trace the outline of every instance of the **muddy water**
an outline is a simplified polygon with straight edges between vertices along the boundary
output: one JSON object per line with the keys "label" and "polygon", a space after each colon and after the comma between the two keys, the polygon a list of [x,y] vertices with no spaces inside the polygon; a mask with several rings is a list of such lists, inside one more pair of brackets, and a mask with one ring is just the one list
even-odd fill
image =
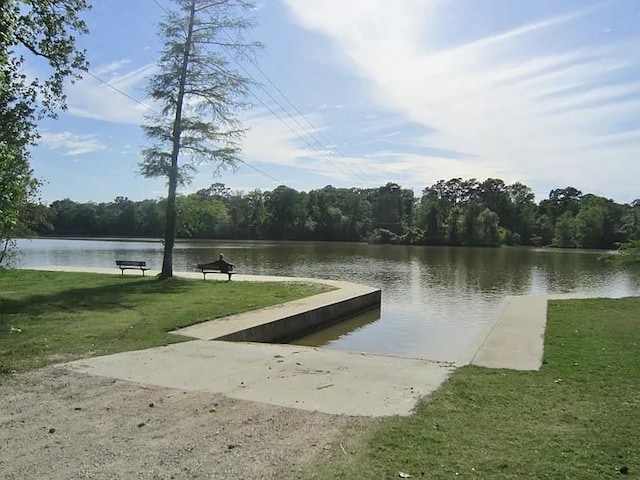
{"label": "muddy water", "polygon": [[[493,315],[506,295],[578,292],[607,296],[639,295],[640,275],[636,272],[618,271],[597,259],[602,252],[564,251],[523,248],[502,248],[498,249],[390,246],[339,243],[283,242],[198,241],[176,243],[174,270],[192,270],[196,263],[214,260],[220,253],[237,266],[239,272],[249,274],[300,276],[343,280],[375,286],[383,290],[382,308],[299,340],[301,344],[322,345],[328,348],[424,358],[455,359]],[[158,241],[19,239],[18,266],[67,265],[94,267],[113,267],[116,258],[144,260],[153,268],[161,267],[162,245]]]}

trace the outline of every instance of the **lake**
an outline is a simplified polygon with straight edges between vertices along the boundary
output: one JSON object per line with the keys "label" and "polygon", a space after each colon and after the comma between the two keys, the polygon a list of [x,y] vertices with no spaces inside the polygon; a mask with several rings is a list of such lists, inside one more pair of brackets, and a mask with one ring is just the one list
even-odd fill
{"label": "lake", "polygon": [[[597,296],[620,297],[640,294],[638,272],[619,271],[597,259],[602,252],[524,248],[473,248],[373,245],[346,243],[306,242],[178,241],[174,251],[174,271],[193,271],[195,264],[215,260],[221,252],[243,274],[298,276],[343,280],[379,287],[383,292],[381,308],[300,340],[299,344],[322,345],[328,348],[422,358],[454,361],[492,317],[503,299],[509,295],[582,292]],[[159,241],[63,239],[19,239],[18,244],[19,254],[16,264],[20,267],[56,265],[65,266],[114,267],[116,259],[146,260],[153,269],[160,269],[162,260],[162,245]]]}

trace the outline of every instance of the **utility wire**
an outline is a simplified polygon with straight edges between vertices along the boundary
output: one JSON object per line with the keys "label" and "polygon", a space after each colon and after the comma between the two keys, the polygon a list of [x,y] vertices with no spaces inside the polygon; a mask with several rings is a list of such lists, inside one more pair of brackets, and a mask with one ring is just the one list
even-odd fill
{"label": "utility wire", "polygon": [[159,2],[158,0],[151,0],[158,6],[166,13],[168,14],[170,13],[169,10],[160,3]]}
{"label": "utility wire", "polygon": [[124,91],[115,86],[99,77],[91,72],[87,70],[86,73],[93,78],[108,87],[131,100],[136,103],[140,105],[146,109],[154,113],[159,115],[159,113],[151,107],[138,100]]}
{"label": "utility wire", "polygon": [[248,167],[269,178],[273,180],[280,185],[286,184],[277,178],[264,171],[242,159],[238,159],[239,161]]}
{"label": "utility wire", "polygon": [[[306,138],[293,128],[277,113],[258,96],[253,92],[248,92],[254,98],[283,124],[289,130],[295,135],[313,151],[326,160],[338,170],[347,177],[356,176],[368,176],[367,173],[356,167],[357,171],[349,164],[344,154],[335,147],[332,150],[338,151],[344,160],[344,163],[335,152],[331,150],[332,143],[293,103],[282,91],[266,74],[249,55],[244,52],[241,52],[267,80],[278,93],[290,104],[300,117],[302,117],[312,129],[311,131],[304,125],[286,108],[259,82],[255,78],[229,51],[226,47],[222,46],[227,52],[229,57],[273,102],[315,142],[315,146]],[[169,14],[169,10],[156,0],[151,0],[166,13]],[[316,130],[318,134],[328,145],[328,147],[321,143],[313,130]],[[224,32],[229,40],[233,41],[227,32]],[[330,153],[325,153],[328,148]]]}
{"label": "utility wire", "polygon": [[[290,130],[296,135],[304,141],[306,140],[302,137],[294,130],[274,111],[253,92],[248,92],[266,108],[277,118]],[[276,178],[256,167],[250,164],[246,161],[242,159],[239,159],[241,163],[270,178],[281,184],[285,183]],[[155,4],[163,10],[166,14],[170,14],[169,10],[157,0],[152,0]],[[244,70],[244,68],[232,55],[228,55],[231,58]],[[252,77],[245,71],[256,84],[259,83]]]}
{"label": "utility wire", "polygon": [[259,97],[252,92],[249,93],[256,99],[275,116],[292,132],[309,147],[323,157],[344,174],[348,176],[350,172],[351,174],[355,173],[346,169],[322,151],[324,146],[315,139],[315,137],[307,131],[307,128],[303,125],[267,90],[262,86],[240,62],[231,55],[228,55],[258,87],[265,92],[268,97],[292,120],[297,123],[299,127],[306,131],[307,135],[314,139],[320,148],[309,143],[308,139],[295,130],[278,114]]}
{"label": "utility wire", "polygon": [[[256,69],[269,83],[286,101],[305,122],[310,126],[313,131],[317,132],[320,137],[329,145],[334,145],[333,149],[347,162],[346,155],[341,150],[322,133],[320,129],[313,124],[298,108],[289,98],[271,79],[260,67],[253,59],[246,54],[243,53],[248,60]],[[356,166],[354,166],[358,173],[366,177],[369,177],[368,173]]]}
{"label": "utility wire", "polygon": [[[96,80],[120,94],[126,97],[137,104],[154,113],[158,115],[162,115],[151,107],[140,101],[126,92],[122,90],[96,75],[89,71],[86,71],[87,74]],[[244,159],[238,158],[238,161],[243,164],[257,172],[269,178],[274,181],[280,185],[285,184],[281,180],[262,170],[252,165]]]}
{"label": "utility wire", "polygon": [[[283,112],[303,130],[308,136],[312,138],[318,147],[311,146],[306,138],[302,137],[298,132],[293,131],[303,142],[313,150],[317,152],[339,170],[349,176],[349,174],[358,176],[364,173],[359,173],[352,169],[348,162],[343,164],[341,160],[335,153],[330,150],[329,154],[336,159],[327,158],[327,154],[323,152],[328,148],[320,142],[316,136],[314,131],[309,129],[305,126],[293,115],[259,82],[250,73],[233,55],[228,55],[245,73],[274,103],[278,105]],[[296,111],[311,127],[319,133],[329,145],[333,145],[319,130],[316,126],[311,123],[266,74],[257,64],[253,59],[244,52],[241,52],[267,80],[288,102]],[[266,107],[265,103],[254,94],[255,97]],[[228,34],[224,32],[228,39],[232,41]],[[278,116],[282,123],[286,123]],[[272,113],[274,112],[267,106]],[[343,153],[342,157],[346,159]],[[287,125],[290,130],[292,129]]]}

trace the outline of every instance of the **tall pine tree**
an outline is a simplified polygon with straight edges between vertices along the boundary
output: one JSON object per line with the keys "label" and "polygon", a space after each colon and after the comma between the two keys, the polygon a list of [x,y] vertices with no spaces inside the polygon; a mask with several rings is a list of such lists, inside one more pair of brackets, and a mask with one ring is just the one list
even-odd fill
{"label": "tall pine tree", "polygon": [[243,100],[248,92],[249,80],[231,67],[229,55],[247,55],[259,45],[255,42],[245,41],[244,34],[253,25],[248,16],[253,4],[240,0],[175,0],[176,11],[168,11],[159,28],[159,33],[164,45],[158,65],[159,72],[151,77],[147,93],[160,107],[160,113],[148,116],[144,131],[147,137],[153,141],[153,145],[142,152],[141,172],[145,177],[167,177],[168,185],[164,238],[164,252],[161,279],[173,276],[173,250],[176,233],[176,198],[178,185],[186,185],[201,163],[213,163],[216,170],[235,166],[239,157],[239,141],[244,133],[237,116],[245,104]]}

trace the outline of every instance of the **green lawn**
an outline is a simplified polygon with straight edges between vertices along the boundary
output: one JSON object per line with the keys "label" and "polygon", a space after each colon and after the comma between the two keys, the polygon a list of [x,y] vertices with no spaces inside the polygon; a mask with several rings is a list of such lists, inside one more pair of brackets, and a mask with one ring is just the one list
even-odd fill
{"label": "green lawn", "polygon": [[324,285],[297,283],[267,283],[188,280],[177,278],[162,282],[152,277],[108,275],[20,270],[0,270],[0,373],[26,370],[70,359],[169,344],[189,339],[166,333],[177,328],[224,316],[305,297],[332,289]]}
{"label": "green lawn", "polygon": [[385,419],[375,423],[370,431],[354,433],[343,455],[341,448],[334,448],[334,459],[329,463],[316,466],[308,472],[308,478],[397,479],[400,472],[410,474],[410,478],[563,479],[598,479],[615,478],[621,467],[628,467],[628,478],[640,478],[640,298],[550,301],[543,364],[539,372],[522,372],[488,369],[470,366],[459,369],[431,398],[420,405],[411,417]]}

